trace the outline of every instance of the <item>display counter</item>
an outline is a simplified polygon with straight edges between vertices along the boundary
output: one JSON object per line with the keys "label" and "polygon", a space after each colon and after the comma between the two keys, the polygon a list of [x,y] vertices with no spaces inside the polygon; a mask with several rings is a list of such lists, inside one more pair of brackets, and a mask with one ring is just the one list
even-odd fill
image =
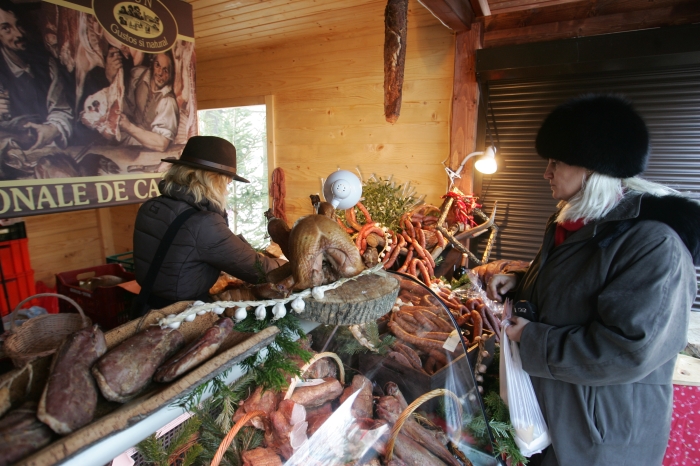
{"label": "display counter", "polygon": [[[57,464],[69,466],[102,465],[110,463],[110,461],[180,416],[185,413],[184,409],[173,404],[159,410],[137,422],[125,430],[115,434],[96,443],[74,456]],[[231,368],[224,380],[228,385],[243,375],[241,366],[237,364]],[[301,320],[301,325],[304,332],[310,332],[320,324],[311,321]],[[203,395],[203,399],[207,399],[212,394],[207,392]]]}

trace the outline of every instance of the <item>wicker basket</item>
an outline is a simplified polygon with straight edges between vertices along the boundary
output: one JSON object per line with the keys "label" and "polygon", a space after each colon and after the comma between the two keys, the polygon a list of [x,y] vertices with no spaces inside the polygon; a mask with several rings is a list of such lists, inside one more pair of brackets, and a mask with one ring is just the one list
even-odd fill
{"label": "wicker basket", "polygon": [[454,400],[457,407],[458,414],[458,418],[462,420],[462,408],[460,400],[453,392],[445,389],[435,389],[423,395],[415,400],[401,413],[390,432],[389,439],[386,445],[385,461],[390,462],[392,458],[393,454],[394,445],[401,429],[406,421],[420,405],[429,400],[436,397],[449,397]]}
{"label": "wicker basket", "polygon": [[[5,341],[4,350],[12,360],[15,366],[19,368],[39,358],[53,354],[60,345],[66,336],[92,324],[91,320],[86,316],[80,306],[72,299],[60,294],[52,293],[40,293],[27,298],[20,302],[16,307],[10,323],[10,334]],[[66,313],[42,315],[28,320],[21,326],[15,328],[14,321],[17,312],[24,303],[38,297],[51,296],[66,300],[78,310],[79,314]]]}
{"label": "wicker basket", "polygon": [[[211,466],[218,466],[222,460],[225,453],[235,437],[240,430],[247,422],[255,417],[268,415],[263,411],[257,410],[245,414],[231,429],[222,441],[210,465]],[[344,385],[345,376],[344,369],[341,359],[335,353],[329,352],[323,352],[317,354],[299,370],[302,376],[306,370],[318,360],[324,358],[333,358],[338,365],[339,369],[339,381]],[[290,398],[296,386],[301,379],[295,376],[292,380],[284,398],[286,400]]]}

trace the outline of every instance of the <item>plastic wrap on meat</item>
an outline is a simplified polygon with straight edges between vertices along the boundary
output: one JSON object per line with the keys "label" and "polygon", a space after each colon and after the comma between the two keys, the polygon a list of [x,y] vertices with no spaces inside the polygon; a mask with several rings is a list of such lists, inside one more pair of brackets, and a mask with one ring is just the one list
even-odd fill
{"label": "plastic wrap on meat", "polygon": [[185,344],[184,338],[180,332],[169,328],[152,327],[138,333],[119,344],[100,359],[92,368],[92,373],[103,395],[109,400],[123,403],[133,398],[148,385],[158,367]]}
{"label": "plastic wrap on meat", "polygon": [[37,403],[26,403],[20,407],[10,412],[0,420],[0,466],[8,466],[38,450],[51,442],[53,434],[50,428],[38,420],[36,416]]}
{"label": "plastic wrap on meat", "polygon": [[359,390],[362,390],[356,398],[353,404],[351,412],[356,419],[365,418],[372,418],[373,412],[372,382],[362,375],[358,374],[353,377],[351,385],[344,390],[340,398],[340,403],[342,403],[354,393]]}
{"label": "plastic wrap on meat", "polygon": [[99,91],[87,97],[85,101],[84,107],[80,115],[82,123],[89,128],[97,131],[105,138],[110,139],[121,140],[121,135],[119,127],[119,119],[122,113],[124,92],[124,85],[123,70],[120,69],[110,86]]}
{"label": "plastic wrap on meat", "polygon": [[234,325],[232,319],[225,317],[220,319],[199,338],[188,345],[163,364],[156,372],[153,379],[157,382],[166,383],[171,381],[183,374],[196,367],[211,357],[219,348],[231,333]]}
{"label": "plastic wrap on meat", "polygon": [[98,397],[96,384],[90,372],[92,365],[107,351],[107,347],[104,335],[96,324],[69,335],[59,348],[53,359],[49,377],[39,403],[37,417],[55,432],[61,434],[68,434],[91,422],[94,416]]}

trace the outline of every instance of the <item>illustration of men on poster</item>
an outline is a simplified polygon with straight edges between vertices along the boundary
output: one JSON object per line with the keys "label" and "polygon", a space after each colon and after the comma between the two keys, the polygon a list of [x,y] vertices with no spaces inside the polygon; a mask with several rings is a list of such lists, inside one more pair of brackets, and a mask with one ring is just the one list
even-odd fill
{"label": "illustration of men on poster", "polygon": [[[100,1],[69,0],[55,3],[51,0],[29,3],[0,0],[0,202],[13,196],[2,189],[9,185],[1,181],[105,176],[112,180],[122,175],[163,172],[168,167],[161,159],[178,157],[186,140],[197,133],[195,84],[195,59],[193,38],[179,35],[175,22],[180,21],[167,6],[172,4],[179,8],[180,0]],[[98,196],[87,186],[87,198]],[[97,12],[86,6],[92,3]],[[140,195],[131,202],[144,199]]]}

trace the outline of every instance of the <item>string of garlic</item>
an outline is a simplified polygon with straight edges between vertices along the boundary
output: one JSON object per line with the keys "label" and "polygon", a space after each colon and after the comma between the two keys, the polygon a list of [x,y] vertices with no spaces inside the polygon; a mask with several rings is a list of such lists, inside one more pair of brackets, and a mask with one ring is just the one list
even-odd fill
{"label": "string of garlic", "polygon": [[226,308],[236,308],[234,318],[237,323],[247,318],[247,307],[255,307],[255,316],[257,320],[264,320],[267,315],[266,307],[272,305],[273,321],[280,319],[286,315],[285,304],[291,302],[292,309],[297,313],[301,313],[305,308],[305,303],[303,299],[310,296],[319,301],[323,300],[326,291],[335,289],[347,282],[368,274],[384,274],[381,263],[373,267],[364,270],[354,277],[342,278],[333,283],[316,287],[292,294],[286,298],[251,301],[219,301],[208,303],[201,301],[195,301],[182,312],[178,314],[173,314],[159,320],[158,324],[163,328],[168,327],[178,329],[183,321],[192,322],[198,315],[202,315],[208,312],[213,312],[218,315],[222,314]]}

